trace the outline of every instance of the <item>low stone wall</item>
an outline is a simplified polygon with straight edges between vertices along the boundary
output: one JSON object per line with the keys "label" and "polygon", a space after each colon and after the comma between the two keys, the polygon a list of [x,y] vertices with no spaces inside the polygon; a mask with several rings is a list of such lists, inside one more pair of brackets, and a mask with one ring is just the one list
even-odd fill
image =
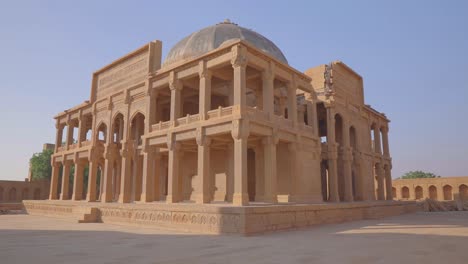
{"label": "low stone wall", "polygon": [[11,211],[22,211],[24,208],[22,203],[0,203],[0,213],[7,213]]}
{"label": "low stone wall", "polygon": [[84,218],[89,220],[84,222],[98,222],[155,227],[187,232],[218,234],[241,234],[246,235],[293,229],[322,224],[327,224],[366,219],[373,219],[413,212],[421,210],[421,206],[414,202],[400,202],[390,201],[299,205],[263,205],[243,207],[238,207],[227,205],[170,204],[159,203],[143,204],[110,204],[63,201],[24,201],[27,213],[37,215],[68,217],[74,218],[81,222]]}

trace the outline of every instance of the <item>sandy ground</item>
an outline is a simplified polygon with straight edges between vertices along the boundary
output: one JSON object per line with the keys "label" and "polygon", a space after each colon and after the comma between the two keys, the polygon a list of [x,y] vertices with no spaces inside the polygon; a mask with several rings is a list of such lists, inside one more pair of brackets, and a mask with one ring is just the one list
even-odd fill
{"label": "sandy ground", "polygon": [[162,230],[104,224],[78,224],[70,221],[45,217],[22,215],[0,215],[0,263],[184,263],[357,263],[412,263],[463,264],[468,263],[468,212],[445,212],[441,213],[418,213],[378,220],[370,220],[315,227],[294,231],[275,233],[252,237],[199,235],[169,232]]}

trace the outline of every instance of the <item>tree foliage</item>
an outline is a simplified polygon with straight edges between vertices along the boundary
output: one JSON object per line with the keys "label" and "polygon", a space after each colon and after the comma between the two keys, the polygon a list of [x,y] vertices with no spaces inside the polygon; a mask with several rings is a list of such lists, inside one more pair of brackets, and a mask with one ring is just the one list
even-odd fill
{"label": "tree foliage", "polygon": [[432,178],[441,177],[434,174],[435,173],[421,171],[417,170],[419,171],[411,171],[404,174],[401,178],[404,179],[408,179],[425,178]]}
{"label": "tree foliage", "polygon": [[51,173],[52,169],[51,164],[51,155],[53,154],[53,150],[48,150],[46,149],[39,153],[35,153],[30,160],[30,166],[32,175],[32,179],[36,180],[43,179],[50,179],[51,177]]}

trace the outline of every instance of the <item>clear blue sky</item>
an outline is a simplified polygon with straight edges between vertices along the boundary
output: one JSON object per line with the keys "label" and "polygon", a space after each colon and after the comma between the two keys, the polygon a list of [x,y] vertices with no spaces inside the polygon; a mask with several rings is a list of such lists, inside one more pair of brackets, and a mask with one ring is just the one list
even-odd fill
{"label": "clear blue sky", "polygon": [[91,72],[154,39],[162,40],[164,56],[173,44],[190,33],[228,18],[244,27],[250,28],[266,36],[279,46],[293,67],[302,71],[314,66],[340,59],[363,76],[365,84],[365,100],[392,120],[390,130],[390,145],[393,158],[393,178],[409,170],[427,170],[443,176],[468,175],[468,143],[467,139],[468,121],[468,1],[223,1],[15,1],[3,1],[0,7],[0,90],[1,94],[0,113],[0,179],[22,179],[27,177],[28,160],[33,153],[40,151],[43,143],[54,142],[55,132],[53,117],[57,113],[80,103],[89,98]]}

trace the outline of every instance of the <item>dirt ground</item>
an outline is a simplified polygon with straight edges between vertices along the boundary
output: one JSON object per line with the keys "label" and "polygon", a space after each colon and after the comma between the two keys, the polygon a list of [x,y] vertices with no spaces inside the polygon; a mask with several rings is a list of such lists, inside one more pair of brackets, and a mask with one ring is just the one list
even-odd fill
{"label": "dirt ground", "polygon": [[186,234],[154,229],[93,223],[89,224],[78,224],[67,220],[27,215],[0,215],[0,263],[184,263],[357,263],[422,263],[426,264],[437,263],[464,264],[468,263],[468,212],[417,213],[378,220],[369,220],[330,225],[318,226],[300,230],[275,233],[251,237]]}

